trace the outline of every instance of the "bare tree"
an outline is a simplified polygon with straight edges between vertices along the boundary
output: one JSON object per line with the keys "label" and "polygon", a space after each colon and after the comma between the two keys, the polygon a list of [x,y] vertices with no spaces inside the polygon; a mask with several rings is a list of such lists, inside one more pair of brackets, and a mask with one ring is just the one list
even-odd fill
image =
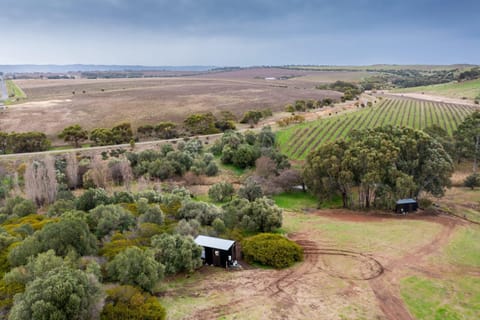
{"label": "bare tree", "polygon": [[120,162],[119,167],[120,165],[120,170],[123,180],[123,182],[125,186],[127,191],[130,191],[131,183],[133,179],[133,174],[130,162],[126,159],[124,159]]}
{"label": "bare tree", "polygon": [[32,160],[27,166],[24,177],[25,183],[25,191],[27,196],[39,206],[53,203],[56,199],[58,186],[56,178],[55,162],[54,158],[50,156],[47,156],[41,160]]}
{"label": "bare tree", "polygon": [[20,195],[21,194],[21,190],[19,180],[19,175],[17,171],[15,171],[13,175],[12,181],[12,185],[13,195],[16,196]]}
{"label": "bare tree", "polygon": [[77,188],[79,184],[79,169],[78,160],[75,153],[67,153],[65,158],[66,160],[66,174],[68,186],[70,188]]}
{"label": "bare tree", "polygon": [[95,186],[97,187],[106,188],[108,184],[109,178],[110,178],[108,164],[103,161],[99,155],[95,155],[92,160],[91,162],[90,169],[87,173]]}
{"label": "bare tree", "polygon": [[276,165],[275,161],[274,161],[268,157],[264,156],[263,156],[259,158],[258,158],[255,163],[256,171],[255,169],[255,174],[263,178],[267,178],[271,176],[276,174]]}

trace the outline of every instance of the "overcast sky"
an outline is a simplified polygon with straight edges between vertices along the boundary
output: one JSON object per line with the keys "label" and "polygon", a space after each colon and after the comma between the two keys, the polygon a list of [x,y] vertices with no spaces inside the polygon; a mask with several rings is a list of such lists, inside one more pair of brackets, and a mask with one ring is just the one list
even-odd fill
{"label": "overcast sky", "polygon": [[405,64],[423,64],[480,63],[480,0],[260,0],[28,0],[0,0],[0,34],[1,38],[0,64],[74,64],[189,65],[245,66],[250,65],[329,64],[339,65],[388,63]]}

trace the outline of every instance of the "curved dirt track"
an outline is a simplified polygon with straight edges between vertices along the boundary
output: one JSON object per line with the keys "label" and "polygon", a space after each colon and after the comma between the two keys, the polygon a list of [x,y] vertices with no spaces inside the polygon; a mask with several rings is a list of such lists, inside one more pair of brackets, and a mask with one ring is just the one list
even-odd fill
{"label": "curved dirt track", "polygon": [[[296,268],[278,271],[269,271],[276,274],[265,281],[255,285],[256,295],[234,299],[226,304],[200,310],[186,319],[215,319],[230,314],[256,308],[260,300],[266,298],[274,303],[278,309],[268,318],[279,319],[311,319],[318,316],[316,302],[317,298],[304,290],[301,286],[308,286],[311,279],[316,277],[320,272],[329,276],[347,280],[370,280],[383,275],[383,267],[377,260],[361,253],[352,251],[319,247],[316,242],[308,240],[308,234],[304,233],[291,234],[290,238],[299,244],[304,248],[304,261]],[[329,256],[346,257],[355,261],[358,268],[353,274],[348,271],[342,272],[324,260]],[[252,285],[259,279],[250,279],[247,284]],[[244,276],[248,278],[253,275],[245,275],[251,271],[243,271]],[[309,305],[311,310],[305,310],[304,305]]]}
{"label": "curved dirt track", "polygon": [[[335,278],[350,284],[351,288],[342,293],[349,299],[351,295],[365,286],[370,289],[370,293],[365,292],[361,294],[372,295],[372,308],[379,310],[371,318],[395,320],[413,319],[403,302],[399,290],[399,280],[405,276],[405,271],[412,271],[429,275],[444,271],[433,269],[427,258],[445,246],[458,225],[465,222],[453,217],[443,216],[404,217],[408,220],[422,220],[439,224],[441,229],[432,240],[401,257],[388,259],[343,248],[338,248],[327,240],[323,241],[313,241],[310,232],[291,233],[289,237],[304,248],[304,261],[295,267],[285,270],[246,270],[237,272],[240,283],[221,284],[222,294],[233,296],[228,302],[197,310],[185,319],[216,319],[223,316],[239,314],[253,314],[265,304],[274,306],[264,313],[251,318],[274,319],[339,319],[338,315],[327,305],[338,300],[338,296],[319,295],[315,290],[323,285],[326,278]],[[359,222],[365,221],[382,221],[389,218],[384,216],[364,216],[346,212],[335,215],[340,220]],[[470,271],[475,274],[478,269]],[[324,215],[321,211],[317,215]],[[217,284],[211,286],[218,288]],[[331,215],[327,212],[326,217]]]}
{"label": "curved dirt track", "polygon": [[[423,216],[410,216],[404,218],[411,220],[419,220],[436,223],[442,226],[441,231],[427,244],[416,249],[401,257],[384,262],[384,271],[381,277],[377,277],[370,279],[369,283],[377,299],[378,304],[387,319],[394,320],[407,320],[414,319],[408,311],[405,306],[399,292],[399,281],[402,276],[402,272],[406,269],[412,269],[416,271],[427,275],[431,275],[435,273],[435,269],[431,264],[427,265],[425,261],[427,257],[443,248],[449,241],[457,226],[466,222],[456,217],[444,215],[432,216]],[[380,219],[395,219],[398,217],[390,216],[366,216],[358,214],[336,212],[335,215],[327,214],[327,216],[336,218],[340,220],[347,220],[359,222],[367,221],[371,222]]]}

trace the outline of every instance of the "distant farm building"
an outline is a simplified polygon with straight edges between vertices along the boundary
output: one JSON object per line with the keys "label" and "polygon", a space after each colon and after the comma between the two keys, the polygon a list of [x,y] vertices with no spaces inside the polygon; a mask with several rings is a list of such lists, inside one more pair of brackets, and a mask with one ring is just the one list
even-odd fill
{"label": "distant farm building", "polygon": [[210,265],[226,267],[236,264],[236,242],[232,240],[227,240],[219,238],[200,235],[194,239],[196,244],[203,247],[202,258],[206,264]]}
{"label": "distant farm building", "polygon": [[416,200],[412,199],[408,198],[410,199],[401,199],[396,202],[396,210],[395,208],[396,213],[405,214],[411,212],[417,211],[418,207],[418,203]]}

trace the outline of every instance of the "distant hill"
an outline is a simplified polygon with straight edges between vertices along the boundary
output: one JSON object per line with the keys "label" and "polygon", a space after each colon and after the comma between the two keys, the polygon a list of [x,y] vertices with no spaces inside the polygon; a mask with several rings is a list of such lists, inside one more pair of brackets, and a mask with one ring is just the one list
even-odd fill
{"label": "distant hill", "polygon": [[95,65],[83,64],[61,65],[41,65],[25,64],[23,65],[0,65],[0,72],[7,73],[56,73],[79,72],[108,71],[195,71],[199,72],[213,70],[216,66],[151,66],[129,65]]}
{"label": "distant hill", "polygon": [[477,65],[469,64],[436,65],[409,65],[387,64],[374,64],[376,65],[356,66],[343,66],[321,65],[289,65],[285,66],[286,68],[297,69],[323,70],[330,71],[369,71],[392,70],[423,70],[421,71],[433,70],[440,71],[438,70],[468,69],[473,67],[477,67]]}

